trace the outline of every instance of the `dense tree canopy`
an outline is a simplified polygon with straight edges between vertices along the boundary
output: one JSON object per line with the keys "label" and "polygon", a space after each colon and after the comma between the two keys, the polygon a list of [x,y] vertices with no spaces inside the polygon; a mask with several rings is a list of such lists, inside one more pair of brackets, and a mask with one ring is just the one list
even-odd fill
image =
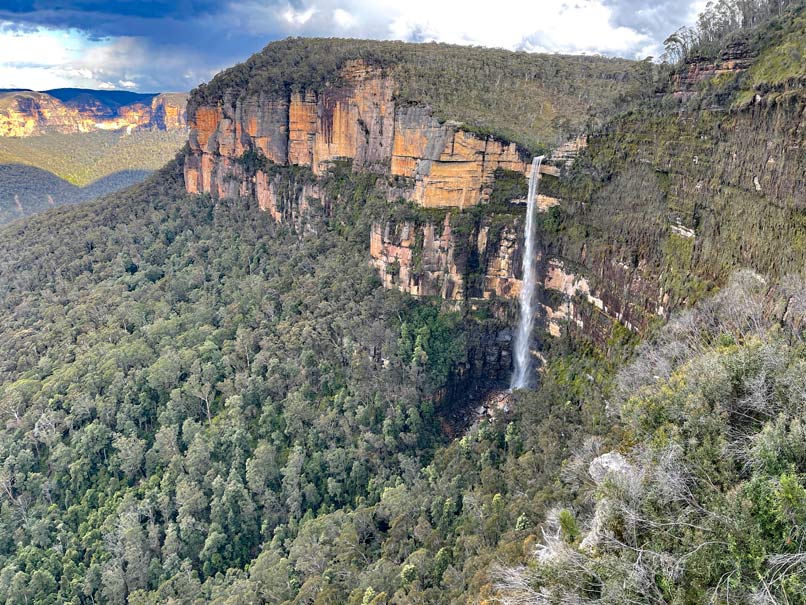
{"label": "dense tree canopy", "polygon": [[[478,403],[456,369],[470,365],[478,335],[500,332],[507,312],[477,299],[462,307],[385,290],[368,257],[372,221],[434,221],[446,212],[391,201],[384,175],[359,173],[338,161],[317,182],[322,197],[279,224],[253,200],[188,196],[183,188],[181,156],[143,184],[109,198],[16,221],[0,232],[0,603],[32,605],[204,604],[365,605],[532,603],[806,603],[806,485],[803,275],[786,275],[803,257],[802,200],[770,196],[771,204],[756,203],[760,186],[745,175],[738,146],[721,163],[706,157],[711,133],[730,123],[745,124],[749,114],[711,112],[697,123],[657,105],[610,124],[617,137],[599,136],[552,191],[567,202],[540,216],[547,253],[624,256],[637,270],[654,269],[678,302],[703,301],[662,328],[647,327],[648,339],[636,350],[637,335],[614,320],[595,347],[572,328],[542,343],[545,360],[537,390],[512,394],[508,409],[467,426],[452,424],[451,407]],[[430,103],[482,128],[490,127],[497,84],[464,94],[502,68],[503,51],[460,53],[455,47],[355,44],[351,51],[343,41],[281,42],[198,91],[196,101],[212,100],[233,86],[287,93],[296,85],[327,86],[327,72],[354,54],[398,70],[405,99]],[[692,237],[669,234],[671,179],[648,159],[666,140],[701,145],[690,163],[681,145],[668,153],[694,167],[697,182],[738,183],[723,200],[713,196]],[[576,87],[585,62],[509,56],[513,100],[547,82],[588,104],[592,90]],[[508,222],[516,214],[504,203],[524,187],[523,178],[498,171],[489,202],[462,214],[454,232],[468,235],[486,212]],[[248,172],[267,167],[282,185],[315,179],[305,168],[269,166],[256,153],[240,158]],[[801,16],[794,14],[776,37],[791,69]],[[621,63],[598,60],[604,81],[634,82]],[[742,271],[715,297],[707,298],[749,257],[770,280]],[[751,135],[770,141],[779,130],[746,128],[730,144],[746,147]],[[604,85],[607,107],[614,108],[623,87]],[[495,114],[506,125],[519,110],[514,101]]]}

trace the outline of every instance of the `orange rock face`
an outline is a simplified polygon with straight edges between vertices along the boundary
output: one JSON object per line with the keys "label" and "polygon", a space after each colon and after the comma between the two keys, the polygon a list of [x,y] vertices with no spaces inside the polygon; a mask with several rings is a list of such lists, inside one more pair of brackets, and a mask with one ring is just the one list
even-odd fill
{"label": "orange rock face", "polygon": [[137,103],[111,109],[89,95],[84,99],[66,104],[56,98],[44,93],[20,91],[0,94],[0,136],[21,137],[41,135],[50,132],[57,132],[67,134],[89,132],[96,130],[111,130],[149,128],[165,130],[186,128],[186,109],[187,95],[182,93],[163,94],[154,96],[149,104]]}
{"label": "orange rock face", "polygon": [[59,100],[42,93],[30,92],[0,94],[0,136],[23,137],[41,134],[48,130],[53,130],[59,132],[89,132],[95,120],[94,116],[83,116],[76,111],[62,104]]}
{"label": "orange rock face", "polygon": [[[459,301],[464,300],[464,286],[462,274],[454,257],[456,246],[451,233],[450,214],[439,229],[433,224],[427,224],[418,228],[412,222],[405,222],[399,225],[388,224],[373,224],[370,239],[371,255],[386,288],[396,288],[415,296],[439,296],[446,300]],[[423,241],[419,258],[415,266],[414,253],[417,230],[421,230]]]}
{"label": "orange rock face", "polygon": [[313,166],[313,149],[318,125],[316,95],[310,91],[304,95],[295,92],[291,97],[289,112],[289,140],[288,163],[306,166]]}
{"label": "orange rock face", "polygon": [[447,133],[446,143],[438,157],[433,160],[421,159],[416,162],[414,201],[425,207],[440,207],[453,206],[464,208],[474,205],[486,199],[484,188],[491,183],[496,169],[504,168],[524,173],[528,170],[526,163],[520,158],[515,144],[504,144],[491,138],[483,139],[458,129]]}
{"label": "orange rock face", "polygon": [[517,264],[516,255],[519,248],[519,237],[514,224],[505,228],[494,248],[488,245],[488,227],[482,228],[477,239],[477,249],[481,252],[488,251],[488,258],[484,275],[484,287],[481,298],[489,299],[493,297],[514,299],[519,296],[522,286],[522,280],[516,277]]}
{"label": "orange rock face", "polygon": [[[371,170],[412,179],[406,196],[422,206],[465,208],[485,201],[495,170],[501,167],[526,173],[528,166],[525,155],[514,145],[463,131],[455,124],[438,122],[425,107],[397,107],[394,98],[396,84],[393,79],[359,61],[352,61],[342,69],[339,85],[322,90],[291,94],[286,100],[253,98],[231,102],[225,99],[217,106],[199,106],[190,118],[191,132],[190,140],[191,152],[199,161],[186,163],[187,191],[195,191],[196,184],[212,180],[195,174],[196,167],[223,165],[223,158],[236,159],[249,149],[260,149],[271,162],[307,166],[317,175],[325,173],[334,160],[351,159],[355,169]],[[201,156],[213,157],[213,165],[201,163]]]}
{"label": "orange rock face", "polygon": [[186,109],[188,96],[186,93],[164,93],[158,95],[152,99],[150,124],[154,127],[163,130],[179,130],[187,127],[187,113]]}

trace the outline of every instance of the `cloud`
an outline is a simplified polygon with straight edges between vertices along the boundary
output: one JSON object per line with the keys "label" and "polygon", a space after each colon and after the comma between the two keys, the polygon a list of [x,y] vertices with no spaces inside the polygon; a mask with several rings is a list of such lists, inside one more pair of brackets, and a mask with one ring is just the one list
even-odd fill
{"label": "cloud", "polygon": [[187,90],[210,78],[216,71],[243,60],[272,40],[293,36],[338,36],[415,41],[435,41],[544,52],[595,53],[641,58],[647,54],[656,54],[664,38],[680,26],[691,22],[706,0],[498,0],[490,10],[472,10],[466,0],[202,0],[116,0],[15,0],[0,7],[0,87],[19,86],[38,88],[69,85],[88,86],[123,86],[142,91]]}
{"label": "cloud", "polygon": [[693,22],[697,14],[704,8],[705,0],[604,0],[604,4],[613,11],[611,21],[615,26],[628,28],[656,40],[662,40],[680,26]]}
{"label": "cloud", "polygon": [[358,20],[352,13],[340,8],[338,8],[333,11],[333,20],[335,25],[342,29],[349,29],[354,27],[358,24]]}

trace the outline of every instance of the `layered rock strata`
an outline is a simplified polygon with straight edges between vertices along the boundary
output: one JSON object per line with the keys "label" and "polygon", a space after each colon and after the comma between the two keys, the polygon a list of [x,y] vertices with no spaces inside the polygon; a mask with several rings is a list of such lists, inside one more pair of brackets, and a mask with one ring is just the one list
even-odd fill
{"label": "layered rock strata", "polygon": [[486,201],[495,170],[502,168],[527,174],[529,156],[514,144],[465,131],[457,123],[438,121],[425,106],[397,105],[395,98],[396,85],[392,78],[358,61],[352,61],[342,69],[339,85],[289,94],[287,98],[252,97],[246,98],[225,98],[216,106],[202,105],[190,111],[190,153],[185,162],[185,178],[188,192],[222,196],[221,180],[242,177],[235,169],[237,160],[247,152],[259,152],[274,164],[307,166],[317,175],[322,175],[335,160],[351,160],[355,170],[370,170],[400,178],[407,198],[422,206],[465,208]]}
{"label": "layered rock strata", "polygon": [[166,93],[153,96],[149,102],[138,102],[112,109],[88,94],[84,100],[65,103],[48,94],[30,91],[0,93],[0,136],[15,137],[37,136],[53,132],[67,134],[91,132],[97,130],[125,130],[130,131],[138,129],[178,130],[187,127],[186,114],[187,93]]}
{"label": "layered rock strata", "polygon": [[506,300],[516,298],[520,290],[522,280],[514,274],[519,263],[518,222],[504,228],[494,237],[490,237],[490,226],[483,223],[468,233],[456,234],[451,215],[447,214],[442,224],[429,223],[418,225],[410,220],[397,224],[391,222],[373,224],[370,236],[370,253],[373,264],[378,270],[385,287],[398,289],[409,294],[422,297],[437,296],[449,301],[459,302],[473,298]]}

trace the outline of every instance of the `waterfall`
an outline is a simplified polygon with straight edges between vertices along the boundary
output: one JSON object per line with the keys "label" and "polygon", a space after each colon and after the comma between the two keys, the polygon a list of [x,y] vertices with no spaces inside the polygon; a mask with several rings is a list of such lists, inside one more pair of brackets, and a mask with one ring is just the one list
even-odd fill
{"label": "waterfall", "polygon": [[535,231],[534,227],[538,187],[540,176],[540,169],[544,156],[533,158],[528,190],[526,223],[525,228],[525,244],[522,263],[523,269],[523,283],[519,298],[520,306],[520,315],[518,328],[514,341],[514,359],[515,365],[510,386],[510,390],[529,388],[533,372],[533,366],[531,354],[531,336],[533,327],[535,310],[533,303],[535,284]]}

